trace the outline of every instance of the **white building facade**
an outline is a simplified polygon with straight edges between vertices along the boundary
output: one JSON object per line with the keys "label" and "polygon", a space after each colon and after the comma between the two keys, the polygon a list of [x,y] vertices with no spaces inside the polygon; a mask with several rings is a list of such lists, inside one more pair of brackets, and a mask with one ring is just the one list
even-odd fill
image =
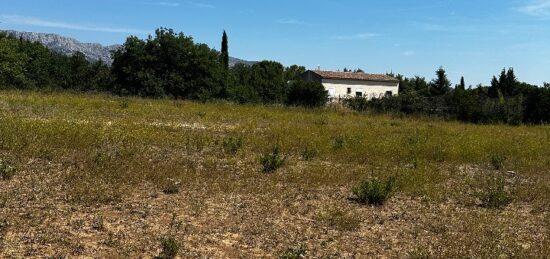
{"label": "white building facade", "polygon": [[399,94],[399,80],[389,76],[381,74],[369,74],[357,72],[340,72],[309,70],[302,75],[302,79],[306,81],[312,81],[321,83],[329,93],[329,97],[331,101],[348,98],[357,97],[363,97],[368,99],[377,98],[381,98],[385,96],[394,96]]}

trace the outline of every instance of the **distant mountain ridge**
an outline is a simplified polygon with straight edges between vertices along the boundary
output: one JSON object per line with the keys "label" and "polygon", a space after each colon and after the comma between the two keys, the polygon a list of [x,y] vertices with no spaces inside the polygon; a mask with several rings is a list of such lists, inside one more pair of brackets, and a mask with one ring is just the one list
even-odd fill
{"label": "distant mountain ridge", "polygon": [[[106,46],[96,43],[83,43],[73,38],[61,36],[57,34],[49,33],[23,32],[11,30],[0,30],[0,32],[3,32],[16,38],[21,38],[33,42],[37,42],[56,52],[66,55],[72,55],[77,52],[81,52],[91,61],[97,61],[101,60],[107,64],[112,64],[113,60],[110,53],[119,49],[122,45],[119,44]],[[251,65],[257,62],[252,61],[248,61],[232,57],[230,57],[230,67],[240,63]]]}

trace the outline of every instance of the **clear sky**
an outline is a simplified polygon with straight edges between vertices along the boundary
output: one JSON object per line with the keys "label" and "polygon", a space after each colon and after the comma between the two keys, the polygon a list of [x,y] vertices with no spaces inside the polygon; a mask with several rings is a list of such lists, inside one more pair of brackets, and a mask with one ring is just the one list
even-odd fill
{"label": "clear sky", "polygon": [[452,81],[456,84],[461,75],[465,76],[467,84],[489,83],[491,77],[505,67],[514,67],[520,80],[535,84],[550,82],[550,0],[321,0],[118,0],[0,0],[0,28],[39,32],[50,32],[72,37],[84,42],[98,42],[104,44],[122,43],[129,34],[145,37],[161,26],[168,27],[192,36],[195,40],[219,49],[222,31],[227,29],[230,39],[230,51],[232,56],[249,60],[276,60],[286,65],[299,64],[312,69],[320,65],[322,69],[331,70],[359,67],[370,73],[396,72],[409,76],[418,75],[433,79],[435,70],[440,66],[446,68]]}

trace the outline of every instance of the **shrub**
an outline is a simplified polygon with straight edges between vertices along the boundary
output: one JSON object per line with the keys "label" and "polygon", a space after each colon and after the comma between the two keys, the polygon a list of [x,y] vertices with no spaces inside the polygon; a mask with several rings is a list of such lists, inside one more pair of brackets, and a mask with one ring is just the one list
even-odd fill
{"label": "shrub", "polygon": [[243,145],[243,141],[242,137],[235,138],[231,137],[223,140],[223,146],[224,152],[234,155],[237,154]]}
{"label": "shrub", "polygon": [[317,149],[313,148],[306,147],[302,152],[301,157],[302,155],[303,160],[308,161],[310,161],[314,159],[318,154],[318,153]]}
{"label": "shrub", "polygon": [[345,137],[343,136],[337,136],[334,141],[334,146],[333,144],[334,149],[342,149],[345,145]]}
{"label": "shrub", "polygon": [[381,181],[377,179],[372,179],[363,181],[354,188],[353,192],[356,197],[357,201],[362,204],[379,205],[383,205],[387,199],[391,196],[394,190],[395,186],[395,177],[391,177],[384,181]]}
{"label": "shrub", "polygon": [[168,237],[163,237],[161,240],[161,250],[162,248],[161,254],[156,258],[163,259],[171,259],[176,257],[179,251],[179,245],[175,238],[174,238],[170,236],[166,236]]}
{"label": "shrub", "polygon": [[283,252],[279,258],[280,259],[297,259],[304,258],[307,252],[306,253],[306,248],[304,244],[300,244],[299,246],[287,249],[285,252]]}
{"label": "shrub", "polygon": [[10,180],[14,177],[16,172],[16,168],[14,166],[7,162],[2,160],[0,160],[0,179],[4,181]]}
{"label": "shrub", "polygon": [[279,145],[274,145],[270,153],[265,154],[261,157],[260,161],[263,167],[262,170],[263,173],[273,173],[283,165],[286,159],[282,157],[280,153],[280,149]]}
{"label": "shrub", "polygon": [[167,179],[164,183],[162,189],[163,193],[166,194],[175,194],[179,193],[180,182],[177,181],[173,179]]}
{"label": "shrub", "polygon": [[369,102],[366,98],[360,97],[353,97],[355,98],[344,99],[343,102],[344,105],[349,108],[356,111],[366,111],[368,108]]}
{"label": "shrub", "polygon": [[290,86],[286,102],[287,105],[301,106],[310,107],[319,107],[325,105],[328,99],[328,94],[324,87],[321,83],[316,82],[294,81]]}
{"label": "shrub", "polygon": [[496,153],[498,154],[492,154],[491,157],[491,164],[494,168],[496,170],[500,170],[504,169],[504,164],[507,159],[507,158],[505,155]]}
{"label": "shrub", "polygon": [[486,185],[484,190],[480,193],[478,195],[481,201],[481,206],[487,208],[494,208],[498,209],[506,207],[507,205],[511,203],[512,199],[511,195],[506,191],[505,186],[505,181],[502,177],[498,177],[498,178],[488,181]]}

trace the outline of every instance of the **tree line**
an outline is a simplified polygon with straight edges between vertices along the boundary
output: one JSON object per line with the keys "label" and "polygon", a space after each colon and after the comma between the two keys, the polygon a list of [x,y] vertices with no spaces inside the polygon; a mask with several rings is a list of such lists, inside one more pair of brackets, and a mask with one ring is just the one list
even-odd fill
{"label": "tree line", "polygon": [[346,100],[345,104],[355,110],[364,111],[368,110],[376,112],[395,112],[405,114],[421,114],[442,117],[475,123],[504,123],[514,125],[525,123],[534,124],[550,122],[550,84],[546,83],[541,87],[518,81],[513,68],[503,69],[498,77],[494,76],[489,86],[466,87],[464,76],[460,79],[460,83],[454,86],[449,80],[444,69],[440,67],[436,72],[436,78],[428,82],[425,78],[417,76],[410,78],[400,75],[388,74],[400,80],[400,95],[369,100],[358,98]]}
{"label": "tree line", "polygon": [[[306,71],[305,67],[296,65],[286,67],[276,61],[263,61],[250,65],[243,64],[229,65],[229,39],[225,30],[222,37],[220,53],[204,44],[195,43],[192,37],[164,28],[158,28],[153,35],[143,39],[132,36],[113,54],[114,62],[110,67],[101,61],[90,63],[82,53],[67,56],[54,52],[40,44],[14,38],[5,34],[0,34],[0,89],[60,89],[82,91],[97,91],[152,98],[164,98],[202,100],[227,100],[238,103],[281,104],[313,107],[325,105],[329,95],[320,83],[302,81],[300,76]],[[448,79],[445,70],[441,68],[436,71],[436,78],[428,82],[425,78],[417,76],[410,78],[400,75],[388,74],[400,80],[400,95],[369,100],[358,98],[346,100],[345,104],[353,109],[362,111],[391,112],[433,115],[476,123],[550,123],[550,84],[539,87],[521,82],[516,77],[513,69],[504,69],[498,77],[494,76],[490,86],[466,87],[464,78],[454,87]],[[361,73],[360,69],[346,70],[350,72]]]}
{"label": "tree line", "polygon": [[131,35],[121,47],[113,53],[113,64],[109,67],[101,61],[90,63],[82,53],[66,56],[52,51],[40,44],[14,38],[5,34],[0,34],[0,88],[25,89],[65,89],[81,91],[103,91],[121,95],[128,95],[152,98],[164,98],[202,100],[224,99],[240,103],[286,104],[290,105],[319,106],[324,105],[328,97],[322,85],[318,83],[302,82],[299,78],[306,68],[298,65],[286,67],[275,61],[264,61],[251,65],[239,64],[229,67],[229,45],[227,33],[223,32],[221,52],[217,52],[206,45],[195,43],[192,37],[164,28],[158,28],[153,35],[144,40]]}

